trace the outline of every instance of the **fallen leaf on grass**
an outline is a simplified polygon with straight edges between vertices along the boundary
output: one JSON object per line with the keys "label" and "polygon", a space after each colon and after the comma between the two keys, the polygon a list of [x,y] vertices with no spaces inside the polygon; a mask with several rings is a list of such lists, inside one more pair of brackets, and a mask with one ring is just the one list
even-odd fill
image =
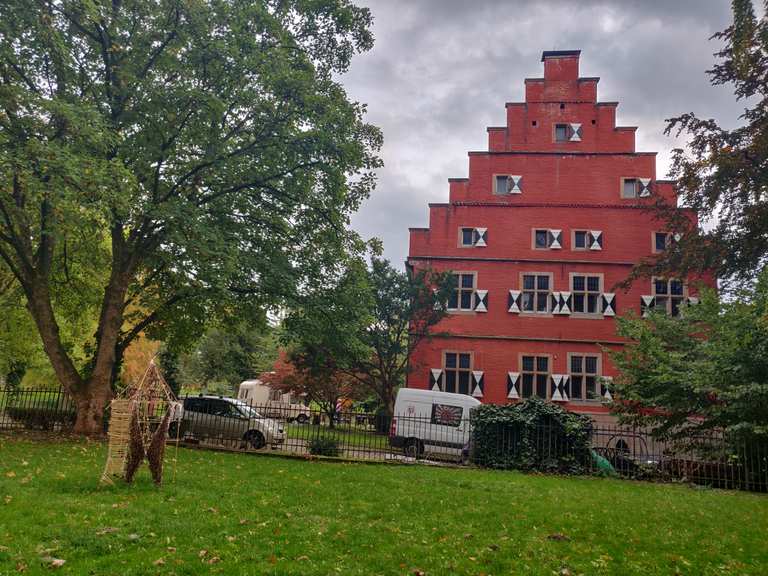
{"label": "fallen leaf on grass", "polygon": [[16,475],[15,471],[11,471],[13,470],[10,471],[6,473],[6,477],[10,478],[14,478]]}
{"label": "fallen leaf on grass", "polygon": [[129,534],[127,538],[128,538],[129,541],[135,541],[140,539],[140,535],[139,534],[131,533],[133,534]]}
{"label": "fallen leaf on grass", "polygon": [[52,568],[59,568],[63,566],[66,562],[66,560],[58,558],[50,557],[43,557],[41,560]]}
{"label": "fallen leaf on grass", "polygon": [[202,558],[206,556],[207,554],[207,550],[203,549],[201,550],[200,550],[198,554],[199,558]]}
{"label": "fallen leaf on grass", "polygon": [[165,564],[165,562],[164,558],[161,557],[153,562],[153,565],[158,566],[166,565]]}
{"label": "fallen leaf on grass", "polygon": [[167,546],[167,551],[171,553],[175,553],[176,552],[176,548],[174,547],[169,546],[168,548]]}
{"label": "fallen leaf on grass", "polygon": [[570,539],[567,535],[560,533],[554,533],[547,536],[548,541],[549,540],[558,541],[569,541]]}
{"label": "fallen leaf on grass", "polygon": [[233,542],[237,540],[237,537],[235,536],[227,536],[226,538],[228,542]]}
{"label": "fallen leaf on grass", "polygon": [[248,523],[248,520],[246,519],[240,519],[239,522],[240,525],[244,525]]}
{"label": "fallen leaf on grass", "polygon": [[119,528],[113,527],[104,527],[95,532],[97,536],[100,536],[117,532]]}
{"label": "fallen leaf on grass", "polygon": [[26,564],[22,562],[18,562],[16,565],[16,571],[22,573],[26,571],[27,570],[27,566]]}
{"label": "fallen leaf on grass", "polygon": [[419,569],[414,569],[412,573],[413,575],[414,576],[425,576],[426,574],[425,572]]}
{"label": "fallen leaf on grass", "polygon": [[216,556],[215,556],[211,558],[210,558],[207,563],[210,565],[216,564],[220,562],[221,561],[220,557]]}
{"label": "fallen leaf on grass", "polygon": [[309,557],[305,555],[303,555],[296,558],[296,561],[304,561],[309,560]]}

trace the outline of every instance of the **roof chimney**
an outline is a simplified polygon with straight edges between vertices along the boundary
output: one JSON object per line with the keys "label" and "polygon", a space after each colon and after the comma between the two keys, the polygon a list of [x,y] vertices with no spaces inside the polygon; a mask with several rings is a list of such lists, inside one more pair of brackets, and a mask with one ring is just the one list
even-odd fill
{"label": "roof chimney", "polygon": [[545,80],[565,81],[574,81],[578,80],[579,74],[579,62],[580,50],[557,50],[555,51],[544,51],[542,54],[542,62],[544,62],[544,76]]}

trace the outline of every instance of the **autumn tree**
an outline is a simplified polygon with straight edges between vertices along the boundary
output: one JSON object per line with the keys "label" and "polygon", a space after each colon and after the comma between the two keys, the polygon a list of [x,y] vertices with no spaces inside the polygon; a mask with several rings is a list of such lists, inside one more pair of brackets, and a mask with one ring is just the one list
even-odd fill
{"label": "autumn tree", "polygon": [[[363,121],[364,107],[349,100],[337,80],[355,53],[372,47],[371,13],[344,0],[160,1],[6,0],[0,7],[0,258],[20,288],[58,380],[76,402],[76,433],[97,434],[124,349],[142,332],[155,339],[193,339],[211,319],[224,315],[262,314],[265,309],[296,298],[358,241],[346,230],[349,215],[371,191],[381,134]],[[76,346],[85,356],[80,363],[62,337],[61,318],[93,306],[97,325],[91,336]]]}
{"label": "autumn tree", "polygon": [[635,276],[671,272],[685,275],[692,272],[713,271],[721,279],[732,280],[735,286],[754,280],[756,272],[768,264],[768,10],[758,19],[755,15],[752,0],[732,0],[733,24],[713,37],[725,44],[717,54],[718,61],[708,73],[713,85],[732,85],[736,99],[744,102],[745,109],[740,118],[741,126],[727,130],[715,119],[700,118],[692,111],[668,120],[666,132],[686,136],[689,140],[686,147],[673,150],[673,161],[670,176],[675,179],[680,203],[695,210],[702,222],[708,221],[713,226],[703,229],[693,226],[691,220],[674,206],[658,200],[655,207],[661,217],[667,221],[670,230],[681,238],[656,258],[647,261],[635,270]]}
{"label": "autumn tree", "polygon": [[289,393],[303,398],[307,401],[317,404],[328,419],[330,427],[334,427],[337,414],[337,407],[342,399],[359,399],[359,388],[354,380],[344,373],[336,370],[330,365],[323,365],[316,361],[312,367],[301,367],[290,351],[281,350],[278,359],[274,364],[273,369],[261,375],[262,381],[272,388],[283,393]]}

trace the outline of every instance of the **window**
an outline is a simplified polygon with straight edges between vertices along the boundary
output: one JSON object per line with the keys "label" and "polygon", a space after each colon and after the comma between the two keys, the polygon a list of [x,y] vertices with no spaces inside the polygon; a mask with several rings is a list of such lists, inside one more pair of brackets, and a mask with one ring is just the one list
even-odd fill
{"label": "window", "polygon": [[545,249],[549,247],[548,236],[548,230],[544,229],[539,229],[534,231],[534,244],[535,248],[540,249]]}
{"label": "window", "polygon": [[444,352],[444,380],[443,391],[447,392],[465,394],[470,394],[471,368],[471,353],[448,352]]}
{"label": "window", "polygon": [[573,250],[587,250],[587,240],[588,232],[586,231],[576,230],[578,231],[574,231],[573,242]]}
{"label": "window", "polygon": [[554,249],[562,249],[562,231],[558,229],[532,229],[532,245],[533,249],[541,250]]}
{"label": "window", "polygon": [[463,406],[458,406],[443,404],[433,404],[431,415],[431,423],[439,425],[455,427],[459,427],[462,420],[463,410]]}
{"label": "window", "polygon": [[678,316],[680,311],[680,306],[683,302],[685,289],[683,281],[675,279],[664,279],[654,278],[652,283],[653,287],[653,295],[655,299],[655,310],[664,312],[672,316]]}
{"label": "window", "polygon": [[569,139],[569,126],[566,124],[555,124],[555,142],[567,142]]}
{"label": "window", "polygon": [[601,293],[602,275],[591,275],[571,274],[571,287],[573,307],[573,313],[590,314],[600,314],[601,310]]}
{"label": "window", "polygon": [[572,400],[598,400],[600,391],[599,386],[600,362],[600,357],[596,355],[570,355],[570,360],[569,364],[570,370],[570,385],[569,398]]}
{"label": "window", "polygon": [[548,274],[522,274],[522,287],[520,300],[521,304],[521,312],[526,313],[548,313],[551,289],[551,276]]}
{"label": "window", "polygon": [[458,273],[453,275],[454,289],[449,297],[448,306],[448,310],[473,310],[473,295],[475,287],[475,273]]}
{"label": "window", "polygon": [[461,240],[461,246],[474,246],[477,239],[477,234],[475,228],[460,228]]}
{"label": "window", "polygon": [[518,175],[496,175],[494,178],[494,194],[498,195],[517,194],[522,193],[522,176]]}
{"label": "window", "polygon": [[563,123],[559,123],[554,125],[554,142],[580,142],[582,138],[582,129],[580,123],[571,123],[567,124]]}
{"label": "window", "polygon": [[638,180],[635,178],[622,178],[621,198],[636,198],[638,194]]}
{"label": "window", "polygon": [[657,253],[662,252],[666,249],[670,238],[670,234],[663,232],[654,232],[654,246],[653,252]]}
{"label": "window", "polygon": [[546,399],[547,397],[549,374],[549,356],[529,356],[525,355],[521,357],[521,365],[522,389],[521,398],[526,398],[534,396]]}
{"label": "window", "polygon": [[278,402],[282,400],[282,392],[279,390],[274,389],[270,389],[269,396],[269,400],[272,401],[276,401]]}

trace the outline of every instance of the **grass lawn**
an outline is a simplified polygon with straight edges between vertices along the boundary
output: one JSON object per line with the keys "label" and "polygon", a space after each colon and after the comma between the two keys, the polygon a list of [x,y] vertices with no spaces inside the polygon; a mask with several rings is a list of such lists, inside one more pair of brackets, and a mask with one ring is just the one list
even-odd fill
{"label": "grass lawn", "polygon": [[284,426],[286,437],[292,439],[299,439],[309,441],[322,437],[336,440],[341,447],[354,447],[371,450],[390,450],[388,435],[378,435],[372,430],[344,424],[331,428],[325,425],[298,424],[292,423]]}
{"label": "grass lawn", "polygon": [[[166,464],[167,485],[155,489],[144,467],[135,486],[99,487],[98,480],[106,457],[103,444],[71,441],[52,442],[0,435],[0,574],[15,574],[20,567],[28,574],[246,574],[529,575],[663,575],[768,574],[768,496],[595,478],[566,478],[420,466],[349,464],[180,449],[174,483],[172,462]],[[53,558],[66,561],[57,569],[50,565]]]}

